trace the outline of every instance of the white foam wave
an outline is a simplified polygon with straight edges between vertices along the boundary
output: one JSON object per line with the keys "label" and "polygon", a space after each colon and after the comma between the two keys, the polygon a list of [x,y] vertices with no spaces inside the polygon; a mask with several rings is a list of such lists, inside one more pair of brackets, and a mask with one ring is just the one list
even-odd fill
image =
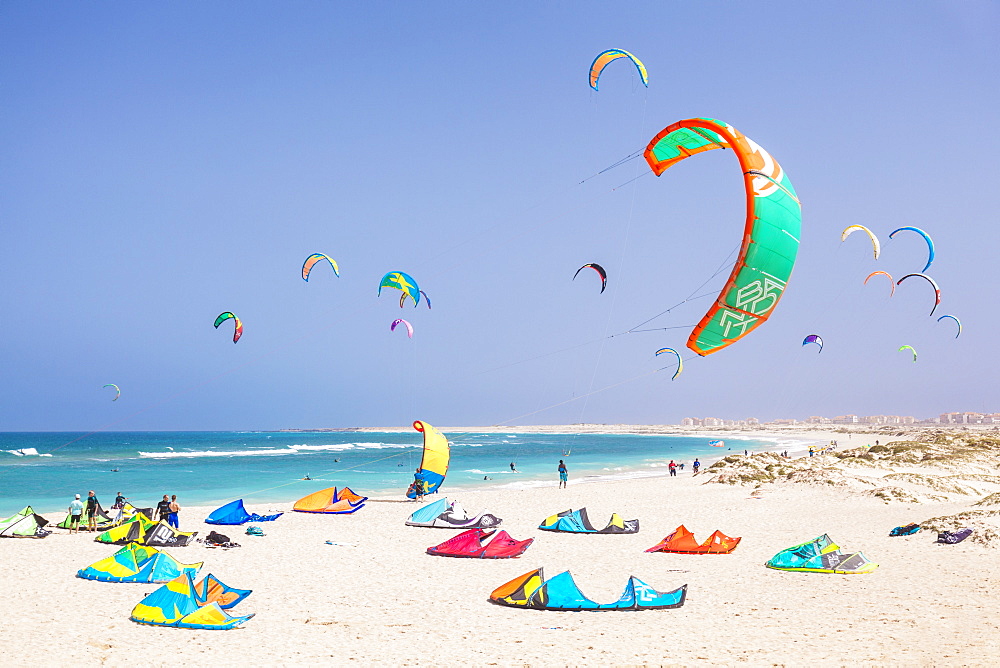
{"label": "white foam wave", "polygon": [[337,450],[364,449],[386,449],[416,447],[414,444],[395,444],[379,442],[358,442],[356,443],[332,444],[294,444],[287,447],[295,450],[312,451]]}
{"label": "white foam wave", "polygon": [[397,449],[415,446],[404,444],[392,444],[377,442],[360,442],[358,443],[332,444],[295,444],[282,448],[262,448],[258,449],[217,451],[210,450],[200,451],[139,452],[140,457],[161,459],[170,458],[232,457],[263,456],[277,456],[303,454],[318,451],[342,451],[356,449]]}
{"label": "white foam wave", "polygon": [[36,448],[24,448],[17,450],[6,450],[7,453],[12,454],[16,456],[40,456]]}
{"label": "white foam wave", "polygon": [[216,457],[272,456],[291,455],[298,454],[296,450],[287,448],[285,449],[267,449],[240,451],[191,451],[185,452],[181,451],[165,452],[139,452],[140,457],[164,459],[165,458],[191,458]]}

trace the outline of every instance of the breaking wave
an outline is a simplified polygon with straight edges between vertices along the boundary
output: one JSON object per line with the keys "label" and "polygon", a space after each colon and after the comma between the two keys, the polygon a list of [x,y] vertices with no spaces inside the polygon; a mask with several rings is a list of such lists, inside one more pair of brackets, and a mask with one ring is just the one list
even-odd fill
{"label": "breaking wave", "polygon": [[17,456],[40,456],[36,448],[30,447],[17,450],[5,450],[4,452]]}
{"label": "breaking wave", "polygon": [[284,456],[290,455],[307,454],[311,452],[332,451],[344,451],[358,449],[391,449],[412,448],[416,446],[407,444],[392,444],[377,442],[363,442],[357,443],[311,445],[307,444],[295,444],[282,448],[262,448],[246,450],[229,450],[169,451],[151,452],[139,451],[140,457],[158,459],[181,458],[227,457]]}

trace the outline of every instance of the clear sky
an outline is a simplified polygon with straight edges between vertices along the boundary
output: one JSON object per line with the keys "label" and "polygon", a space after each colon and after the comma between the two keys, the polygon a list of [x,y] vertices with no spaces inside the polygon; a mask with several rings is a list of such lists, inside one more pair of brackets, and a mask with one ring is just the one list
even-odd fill
{"label": "clear sky", "polygon": [[[767,419],[850,413],[928,416],[951,410],[1000,411],[994,332],[1000,327],[998,200],[1000,3],[970,2],[709,3],[511,2],[337,2],[0,2],[0,430],[254,429],[405,425],[416,418],[443,425],[593,422],[671,423],[687,415]],[[653,354],[659,347],[682,347],[727,276],[745,219],[742,178],[730,151],[700,155],[655,178],[641,158],[579,183],[642,147],[672,121],[697,116],[725,119],[779,159],[803,202],[802,245],[789,287],[770,321],[735,345],[703,359],[691,353],[677,381]],[[938,247],[931,273],[942,287],[943,302],[931,319],[932,291],[919,280],[905,282],[890,299],[887,282],[861,283],[876,268],[898,276],[923,268],[927,249],[917,235],[887,235],[905,224],[927,229]],[[381,275],[406,270],[434,302],[400,311],[396,292],[375,296]],[[648,90],[624,60],[611,64],[594,93],[585,75],[597,52],[625,48],[645,61]],[[340,279],[321,266],[308,284],[298,276],[303,259],[318,251],[340,262]],[[854,222],[869,226],[884,243],[878,263],[858,234],[841,244],[840,231]],[[231,325],[211,326],[223,310],[240,315],[246,332],[234,346]],[[607,338],[707,291],[644,327],[674,328]],[[571,276],[585,262],[600,262],[610,275],[604,295],[595,274]],[[388,326],[398,316],[413,322],[414,339]],[[963,320],[962,337],[936,316],[947,312]],[[825,338],[824,352],[799,345],[812,332]],[[114,403],[104,383],[118,383],[123,395]],[[897,347],[917,348],[917,364]]]}

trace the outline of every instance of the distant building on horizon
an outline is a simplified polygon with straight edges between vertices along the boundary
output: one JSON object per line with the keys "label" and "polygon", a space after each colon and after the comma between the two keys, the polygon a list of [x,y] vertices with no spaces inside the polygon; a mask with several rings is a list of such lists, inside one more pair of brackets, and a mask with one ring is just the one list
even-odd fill
{"label": "distant building on horizon", "polygon": [[875,416],[868,416],[861,419],[861,422],[866,424],[883,425],[907,425],[916,423],[916,419],[911,416],[879,415]]}
{"label": "distant building on horizon", "polygon": [[[804,422],[793,418],[777,418],[763,424],[779,425],[814,424],[818,425],[839,424],[860,424],[881,426],[927,424],[985,424],[1000,425],[1000,413],[990,414],[966,411],[943,413],[936,417],[918,419],[913,416],[885,415],[857,416],[853,414],[839,415],[832,418],[821,416],[809,416]],[[761,424],[759,418],[752,417],[742,420],[721,419],[714,417],[697,418],[693,417],[684,417],[680,424],[684,426],[724,427],[757,426]]]}
{"label": "distant building on horizon", "polygon": [[1000,424],[1000,413],[987,414],[972,412],[953,412],[951,413],[944,413],[939,416],[939,422],[943,424]]}
{"label": "distant building on horizon", "polygon": [[753,425],[758,425],[760,421],[756,418],[749,418],[745,420],[737,420],[723,419],[712,417],[699,418],[693,417],[684,417],[680,424],[683,426],[694,426],[717,427],[724,426],[735,427]]}

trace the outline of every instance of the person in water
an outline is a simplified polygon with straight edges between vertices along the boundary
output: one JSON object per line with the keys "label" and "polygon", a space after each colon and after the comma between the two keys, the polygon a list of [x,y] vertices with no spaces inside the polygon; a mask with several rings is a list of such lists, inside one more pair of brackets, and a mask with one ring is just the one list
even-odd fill
{"label": "person in water", "polygon": [[516,470],[515,463],[516,462],[511,462],[510,464],[510,468],[512,472],[519,472]]}
{"label": "person in water", "polygon": [[99,502],[94,491],[92,490],[88,493],[87,504],[87,511],[88,531],[96,532],[97,530],[96,513],[99,506]]}
{"label": "person in water", "polygon": [[559,475],[559,488],[564,488],[567,486],[568,478],[568,470],[563,460],[560,460],[557,468]]}
{"label": "person in water", "polygon": [[180,508],[179,504],[177,502],[177,494],[171,496],[171,500],[169,507],[168,524],[175,528],[179,528],[178,515]]}

